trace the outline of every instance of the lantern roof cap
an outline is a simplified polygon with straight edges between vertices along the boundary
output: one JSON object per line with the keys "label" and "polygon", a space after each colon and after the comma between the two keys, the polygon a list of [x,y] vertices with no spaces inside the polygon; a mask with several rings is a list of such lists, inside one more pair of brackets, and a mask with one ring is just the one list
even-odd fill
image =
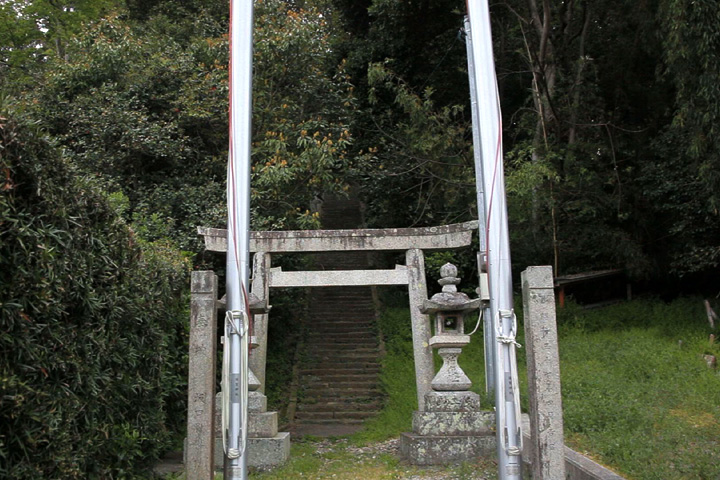
{"label": "lantern roof cap", "polygon": [[460,282],[460,278],[457,277],[457,267],[451,263],[447,263],[440,268],[441,279],[437,282],[443,286],[442,292],[435,294],[431,298],[424,301],[420,309],[423,314],[433,314],[442,311],[467,312],[480,308],[482,302],[481,299],[471,299],[464,293],[457,291],[457,286]]}

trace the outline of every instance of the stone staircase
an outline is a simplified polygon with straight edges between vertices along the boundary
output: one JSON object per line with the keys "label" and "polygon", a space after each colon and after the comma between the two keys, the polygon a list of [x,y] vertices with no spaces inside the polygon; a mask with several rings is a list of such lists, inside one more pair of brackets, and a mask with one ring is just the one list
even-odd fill
{"label": "stone staircase", "polygon": [[[301,356],[299,379],[298,403],[292,427],[293,433],[320,436],[345,435],[359,429],[363,421],[375,415],[381,407],[381,391],[379,387],[380,353],[378,334],[375,323],[375,308],[371,287],[327,287],[310,289],[310,323],[307,328],[308,333]],[[333,197],[326,200],[321,211],[321,220],[325,229],[358,228],[362,222],[360,206],[358,200]],[[348,270],[368,268],[368,258],[366,252],[329,252],[315,255],[316,268],[320,270]]]}

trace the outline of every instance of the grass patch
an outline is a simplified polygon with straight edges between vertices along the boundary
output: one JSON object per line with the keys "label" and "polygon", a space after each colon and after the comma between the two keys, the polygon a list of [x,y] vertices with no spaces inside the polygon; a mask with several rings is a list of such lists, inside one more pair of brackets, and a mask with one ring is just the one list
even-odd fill
{"label": "grass patch", "polygon": [[[720,355],[720,349],[708,341],[709,332],[701,300],[697,298],[683,298],[669,304],[653,299],[642,299],[597,310],[587,311],[570,304],[558,314],[566,444],[634,480],[720,480],[720,376],[704,364],[702,354]],[[393,451],[377,447],[411,428],[412,413],[417,407],[409,311],[405,308],[387,308],[379,323],[385,339],[386,350],[381,377],[386,396],[386,403],[381,413],[360,432],[347,439],[293,441],[290,462],[272,472],[252,473],[251,477],[264,480],[295,479],[496,479],[495,462],[475,462],[452,467],[415,467],[403,463]],[[474,383],[473,390],[484,396],[484,360],[482,334],[478,333],[459,358],[460,364]],[[527,410],[527,392],[524,348],[518,354],[523,407]],[[486,397],[482,407],[490,409],[493,403]],[[517,339],[523,343],[523,329],[520,325]]]}
{"label": "grass patch", "polygon": [[708,368],[702,358],[703,354],[718,354],[718,347],[708,341],[709,331],[700,298],[683,298],[670,304],[646,299],[588,312],[572,311],[561,313],[560,357],[563,386],[564,417],[569,444],[592,455],[632,478],[643,479],[720,479],[720,454],[718,438],[720,423],[720,379],[716,371]]}
{"label": "grass patch", "polygon": [[253,478],[265,480],[306,479],[369,480],[412,479],[494,480],[496,466],[491,462],[478,462],[449,467],[418,467],[406,464],[399,460],[395,452],[397,440],[380,444],[374,444],[368,447],[359,447],[347,438],[321,441],[304,441],[293,446],[290,461],[284,466],[269,472],[252,474]]}
{"label": "grass patch", "polygon": [[[715,370],[708,369],[702,358],[703,354],[719,354],[719,348],[708,341],[709,331],[700,298],[683,298],[668,304],[655,299],[643,299],[590,311],[571,305],[558,313],[566,442],[573,447],[633,479],[720,479],[720,447],[717,433],[720,426],[720,378]],[[386,404],[380,415],[352,438],[358,444],[387,439],[411,428],[412,411],[417,408],[409,312],[403,308],[389,308],[384,313],[379,325],[386,340],[387,354],[383,363],[382,381],[387,397]],[[473,390],[484,396],[484,362],[482,336],[479,332],[459,358],[460,364],[474,383]],[[518,353],[523,409],[527,409],[525,352],[522,348]],[[485,399],[484,408],[492,408],[492,399]],[[523,333],[520,325],[518,340],[523,343]]]}

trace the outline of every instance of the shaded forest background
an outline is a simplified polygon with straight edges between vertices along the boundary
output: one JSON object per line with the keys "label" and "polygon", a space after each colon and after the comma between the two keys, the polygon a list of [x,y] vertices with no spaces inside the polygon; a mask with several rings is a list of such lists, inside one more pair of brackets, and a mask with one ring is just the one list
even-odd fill
{"label": "shaded forest background", "polygon": [[[2,433],[35,422],[38,430],[22,440],[0,433],[0,473],[16,478],[86,478],[93,467],[120,477],[157,453],[183,422],[167,420],[182,401],[183,371],[164,371],[162,364],[184,362],[173,354],[183,343],[183,321],[172,321],[143,340],[142,322],[184,309],[188,269],[209,267],[218,261],[203,254],[195,227],[224,225],[227,142],[227,3],[207,0],[0,0],[0,308],[2,320]],[[720,9],[710,0],[501,0],[491,4],[494,46],[503,113],[513,266],[551,264],[559,275],[606,268],[624,268],[632,278],[665,295],[694,290],[716,294],[720,253],[720,55]],[[256,1],[252,164],[252,229],[316,229],[320,222],[312,206],[323,194],[349,192],[354,185],[364,198],[368,228],[438,225],[477,219],[462,2],[442,0],[260,0]],[[158,374],[143,388],[160,393],[147,419],[136,415],[137,378],[114,378],[108,372],[149,362]],[[64,346],[90,327],[107,363],[80,366],[87,352],[66,352]],[[53,410],[34,411],[27,400],[47,388],[49,382],[72,399]],[[105,412],[85,408],[81,398],[128,388]],[[60,465],[45,453],[60,431],[67,445],[67,462]],[[128,458],[106,463],[119,437]],[[133,357],[124,359],[117,341],[134,344]],[[88,444],[87,431],[102,432]],[[70,334],[56,325],[77,325]],[[83,379],[72,389],[67,378]]]}
{"label": "shaded forest background", "polygon": [[[625,268],[637,280],[664,282],[684,277],[684,282],[714,278],[720,258],[718,210],[720,179],[718,124],[720,109],[719,12],[714,2],[670,0],[584,2],[580,1],[505,0],[491,4],[497,68],[503,113],[514,264],[553,264],[558,274],[603,268]],[[256,6],[253,154],[253,229],[313,228],[318,225],[310,204],[324,193],[348,191],[349,185],[361,185],[370,228],[435,225],[476,218],[466,58],[462,28],[463,2],[439,1],[344,0],[292,1],[262,0]],[[30,115],[74,164],[97,177],[136,232],[149,238],[171,238],[181,250],[200,253],[195,225],[223,225],[227,124],[227,4],[208,0],[98,1],[3,1],[0,16],[0,76],[4,107]]]}

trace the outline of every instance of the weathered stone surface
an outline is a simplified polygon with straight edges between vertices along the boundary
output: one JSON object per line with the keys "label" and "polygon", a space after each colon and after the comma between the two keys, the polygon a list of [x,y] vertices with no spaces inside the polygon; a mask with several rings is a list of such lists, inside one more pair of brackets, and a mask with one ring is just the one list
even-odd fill
{"label": "weathered stone surface", "polygon": [[441,348],[437,351],[443,360],[443,364],[431,383],[432,389],[436,391],[462,391],[469,390],[472,384],[470,380],[457,363],[457,359],[462,351],[460,348]]}
{"label": "weathered stone surface", "polygon": [[552,269],[549,265],[541,267],[530,267],[522,273],[523,299],[525,318],[525,341],[527,354],[529,402],[531,434],[533,441],[530,445],[531,455],[533,459],[532,471],[534,480],[551,480],[565,478],[565,465],[561,389]]}
{"label": "weathered stone surface", "polygon": [[[248,432],[250,437],[273,437],[277,435],[278,431],[278,416],[277,412],[257,412],[249,411],[248,420]],[[220,404],[218,400],[216,411],[214,436],[219,437],[221,433],[222,424]]]}
{"label": "weathered stone surface", "polygon": [[267,397],[263,394],[259,392],[255,391],[256,392],[249,392],[248,399],[248,410],[251,412],[267,412]]}
{"label": "weathered stone surface", "polygon": [[430,343],[431,347],[438,348],[444,348],[463,347],[469,344],[470,340],[470,335],[451,335],[445,334],[443,335],[436,335],[430,338]]}
{"label": "weathered stone surface", "polygon": [[281,267],[277,267],[270,270],[270,278],[269,282],[271,287],[317,287],[340,286],[361,286],[384,285],[408,285],[407,267],[398,265],[394,270],[338,270],[332,271],[328,270],[318,271],[282,271]]}
{"label": "weathered stone surface", "polygon": [[[255,468],[268,468],[278,466],[283,464],[288,460],[290,453],[290,434],[287,432],[280,432],[275,437],[269,438],[248,438],[248,466]],[[222,442],[222,438],[215,438],[215,468],[220,471],[223,467],[224,456]]]}
{"label": "weathered stone surface", "polygon": [[[278,231],[251,232],[249,246],[251,252],[305,252],[363,250],[392,250],[399,251],[417,248],[429,250],[457,248],[470,245],[472,238],[472,231],[476,230],[478,225],[476,221],[435,227],[413,228],[378,229]],[[227,232],[223,229],[198,227],[198,233],[204,237],[207,251],[227,252]]]}
{"label": "weathered stone surface", "polygon": [[428,316],[420,311],[420,307],[427,298],[427,286],[425,276],[424,254],[421,250],[413,248],[406,252],[406,264],[408,268],[409,285],[408,283],[412,331],[418,405],[420,412],[425,410],[424,403],[425,395],[431,391],[431,384],[434,374],[434,368],[432,352],[429,342],[431,335],[430,321]]}
{"label": "weathered stone surface", "polygon": [[248,433],[251,438],[274,438],[278,433],[278,412],[266,412],[262,413],[254,412],[250,412],[248,418]]}
{"label": "weathered stone surface", "polygon": [[218,293],[217,277],[210,271],[196,271],[191,274],[191,309],[189,351],[187,451],[185,461],[188,478],[203,480],[213,478],[213,467],[212,462],[214,445],[212,440],[214,427],[214,404],[216,345],[216,301]]}
{"label": "weathered stone surface", "polygon": [[[252,332],[254,338],[251,340],[253,344],[250,352],[249,361],[250,368],[254,373],[260,383],[259,391],[264,394],[265,390],[267,341],[269,315],[265,311],[264,313],[254,313]],[[271,265],[271,255],[264,252],[257,252],[253,257],[253,264],[251,288],[251,296],[257,298],[269,308],[269,287],[268,276]]]}
{"label": "weathered stone surface", "polygon": [[251,368],[248,368],[248,390],[253,392],[258,390],[261,386],[260,382],[257,377],[253,372]]}
{"label": "weathered stone surface", "polygon": [[494,435],[482,436],[423,436],[412,433],[402,433],[400,439],[400,447],[401,455],[411,463],[418,465],[437,465],[459,463],[476,459],[480,457],[494,457],[496,453],[496,440]]}
{"label": "weathered stone surface", "polygon": [[435,391],[428,393],[425,397],[425,407],[426,411],[435,412],[475,412],[480,411],[480,398],[478,394],[469,391],[459,392],[440,392]]}
{"label": "weathered stone surface", "polygon": [[495,419],[494,413],[490,412],[421,412],[415,411],[413,414],[413,433],[426,436],[446,436],[493,435],[493,427]]}

